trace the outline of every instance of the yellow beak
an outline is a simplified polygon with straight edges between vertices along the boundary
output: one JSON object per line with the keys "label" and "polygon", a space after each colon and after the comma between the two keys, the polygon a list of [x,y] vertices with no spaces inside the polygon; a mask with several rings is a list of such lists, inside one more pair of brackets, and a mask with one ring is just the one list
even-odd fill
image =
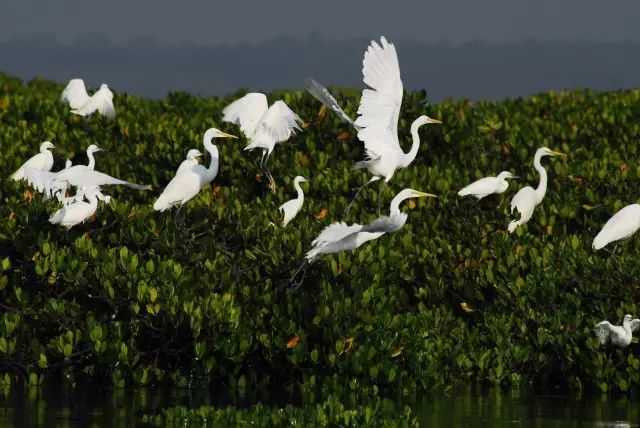
{"label": "yellow beak", "polygon": [[414,192],[414,193],[416,197],[432,197],[437,198],[437,195],[434,194],[417,191]]}
{"label": "yellow beak", "polygon": [[442,124],[443,122],[439,120],[435,119],[430,119],[430,123],[435,124]]}
{"label": "yellow beak", "polygon": [[228,134],[224,132],[220,131],[220,136],[223,137],[232,138],[237,139],[239,137],[229,134]]}
{"label": "yellow beak", "polygon": [[554,151],[550,152],[555,156],[561,156],[566,157],[567,155],[561,152]]}

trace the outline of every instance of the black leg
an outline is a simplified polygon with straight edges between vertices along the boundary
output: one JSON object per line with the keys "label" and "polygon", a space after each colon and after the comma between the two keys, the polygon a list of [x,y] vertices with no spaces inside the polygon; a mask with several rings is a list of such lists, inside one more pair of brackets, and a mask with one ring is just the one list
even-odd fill
{"label": "black leg", "polygon": [[351,207],[356,199],[360,193],[371,181],[369,181],[367,182],[358,188],[358,190],[355,195],[352,199],[348,205],[346,209],[343,213],[343,217],[345,217],[348,213]]}

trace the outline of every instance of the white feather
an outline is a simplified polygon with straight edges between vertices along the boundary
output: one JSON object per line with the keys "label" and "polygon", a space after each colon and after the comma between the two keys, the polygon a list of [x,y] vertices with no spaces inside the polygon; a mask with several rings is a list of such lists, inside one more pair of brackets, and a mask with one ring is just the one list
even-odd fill
{"label": "white feather", "polygon": [[61,95],[61,102],[68,102],[70,109],[76,109],[82,107],[90,98],[88,94],[83,79],[71,79],[68,84],[63,91]]}

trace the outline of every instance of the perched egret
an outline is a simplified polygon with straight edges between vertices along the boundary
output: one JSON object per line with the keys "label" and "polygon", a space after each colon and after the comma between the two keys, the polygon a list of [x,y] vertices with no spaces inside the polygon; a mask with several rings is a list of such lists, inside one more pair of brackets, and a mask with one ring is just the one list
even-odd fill
{"label": "perched egret", "polygon": [[186,158],[180,165],[177,170],[175,175],[179,175],[182,172],[198,165],[198,160],[197,158],[202,156],[202,153],[196,149],[192,149],[188,151]]}
{"label": "perched egret", "polygon": [[541,203],[546,193],[547,187],[547,175],[546,170],[542,167],[541,162],[542,157],[547,156],[566,156],[562,153],[553,151],[546,147],[542,147],[537,150],[534,157],[534,167],[540,176],[538,187],[535,189],[529,186],[520,189],[511,200],[511,213],[516,209],[520,214],[520,219],[511,221],[508,226],[508,232],[513,233],[517,227],[526,223],[531,217],[536,206]]}
{"label": "perched egret", "polygon": [[640,227],[640,205],[636,204],[632,204],[624,207],[611,217],[605,224],[602,229],[597,235],[593,241],[592,246],[594,250],[598,250],[604,247],[608,244],[628,237],[634,234]]}
{"label": "perched egret", "polygon": [[106,84],[102,84],[99,89],[91,97],[87,93],[83,79],[72,79],[64,89],[61,96],[61,101],[68,102],[72,113],[84,116],[88,116],[97,111],[102,115],[111,118],[115,117],[116,112],[113,103],[113,94]]}
{"label": "perched egret", "polygon": [[509,185],[507,179],[516,177],[507,171],[501,171],[497,177],[490,176],[482,178],[466,186],[458,192],[458,196],[464,196],[471,195],[480,200],[485,197],[492,194],[499,194],[505,192]]}
{"label": "perched egret", "polygon": [[279,211],[284,214],[284,218],[282,223],[282,227],[286,227],[289,222],[296,216],[301,209],[303,205],[304,199],[304,194],[302,188],[300,187],[300,183],[308,181],[304,177],[300,176],[296,176],[294,180],[294,186],[297,192],[297,198],[289,200],[283,204],[279,207]]}
{"label": "perched egret", "polygon": [[[394,45],[381,36],[380,44],[373,40],[364,55],[362,72],[364,83],[370,87],[363,90],[356,121],[354,121],[345,113],[328,90],[313,79],[306,79],[305,84],[308,90],[315,98],[334,111],[342,118],[354,126],[358,133],[358,138],[365,144],[366,160],[356,163],[354,169],[366,168],[373,176],[367,184],[383,178],[385,183],[390,181],[396,169],[408,167],[417,156],[420,143],[419,128],[426,124],[441,124],[441,121],[423,115],[414,120],[411,126],[411,132],[413,143],[409,153],[404,153],[400,145],[397,128],[403,93],[403,85],[401,80],[398,59]],[[349,205],[348,210],[364,186],[362,186],[358,191]]]}
{"label": "perched egret", "polygon": [[306,257],[307,261],[311,263],[323,254],[334,253],[357,248],[366,242],[378,238],[384,234],[394,232],[403,227],[408,217],[406,213],[401,212],[399,207],[400,203],[406,199],[422,197],[436,197],[435,195],[414,190],[407,188],[398,193],[390,203],[390,216],[382,216],[367,225],[339,223],[334,223],[326,227],[312,243],[313,248],[307,252]]}
{"label": "perched egret", "polygon": [[262,155],[260,163],[260,167],[264,169],[270,184],[271,190],[275,192],[275,182],[266,165],[269,156],[277,144],[288,140],[295,131],[300,129],[299,125],[303,120],[295,113],[281,100],[276,101],[269,108],[266,96],[261,93],[249,93],[225,107],[223,111],[223,121],[239,125],[241,130],[250,141],[244,150],[262,149]]}
{"label": "perched egret", "polygon": [[595,325],[594,331],[600,340],[600,344],[604,345],[610,341],[612,345],[622,348],[626,347],[631,343],[632,337],[632,333],[640,329],[640,319],[633,319],[631,315],[627,314],[624,317],[622,326],[615,326],[607,321],[602,321]]}
{"label": "perched egret", "polygon": [[105,200],[108,204],[110,198],[102,194],[98,186],[94,185],[84,189],[84,197],[90,202],[86,202],[82,200],[72,202],[57,211],[48,219],[51,224],[58,224],[68,229],[87,220],[94,214],[97,209],[99,199]]}
{"label": "perched egret", "polygon": [[50,171],[54,162],[53,155],[49,150],[55,148],[55,145],[49,141],[45,141],[40,144],[39,153],[33,156],[25,162],[11,175],[11,179],[18,181],[25,178],[24,171],[26,168],[30,168],[43,171]]}
{"label": "perched egret", "polygon": [[175,176],[167,185],[162,193],[155,202],[153,208],[157,211],[164,211],[175,205],[182,205],[189,200],[198,194],[201,189],[212,181],[217,175],[219,163],[219,153],[217,148],[212,142],[212,138],[237,138],[237,137],[223,132],[215,128],[210,128],[205,133],[203,139],[205,149],[211,154],[210,166],[206,169],[203,165],[197,164],[189,169],[185,169]]}

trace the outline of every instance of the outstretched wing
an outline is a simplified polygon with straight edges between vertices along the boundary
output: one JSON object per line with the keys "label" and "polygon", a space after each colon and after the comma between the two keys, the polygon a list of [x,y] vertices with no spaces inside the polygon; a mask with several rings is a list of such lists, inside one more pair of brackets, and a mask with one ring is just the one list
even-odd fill
{"label": "outstretched wing", "polygon": [[102,88],[87,100],[81,107],[70,110],[74,113],[83,116],[89,115],[96,111],[108,118],[114,118],[116,114],[113,102],[113,93],[107,88]]}
{"label": "outstretched wing", "polygon": [[338,241],[352,234],[360,231],[364,227],[358,224],[348,225],[342,221],[338,223],[333,223],[328,226],[319,234],[317,238],[312,241],[312,246],[319,246],[325,244],[329,242],[333,242]]}
{"label": "outstretched wing", "polygon": [[57,173],[34,168],[30,167],[25,167],[23,171],[24,177],[27,181],[29,185],[36,189],[38,192],[44,193],[48,186],[54,179]]}
{"label": "outstretched wing", "polygon": [[607,343],[611,334],[612,326],[608,321],[602,321],[594,326],[594,331],[600,340],[600,342],[603,346]]}
{"label": "outstretched wing", "polygon": [[234,124],[239,125],[241,130],[247,138],[252,138],[255,133],[257,127],[261,120],[268,110],[268,104],[266,96],[261,93],[250,93],[226,106],[223,110],[223,121],[230,122]]}
{"label": "outstretched wing", "polygon": [[306,78],[304,82],[307,90],[316,99],[339,115],[344,120],[352,125],[358,132],[361,128],[355,124],[353,120],[348,116],[340,106],[335,98],[330,94],[328,90],[312,78]]}
{"label": "outstretched wing", "polygon": [[69,106],[73,109],[77,109],[83,106],[90,98],[88,94],[83,79],[71,79],[68,84],[63,91],[61,95],[61,101],[68,102]]}
{"label": "outstretched wing", "polygon": [[148,185],[141,185],[121,180],[98,171],[87,169],[74,169],[72,168],[54,178],[55,188],[62,188],[69,186],[83,187],[109,185],[123,185],[138,190],[148,190],[152,188]]}
{"label": "outstretched wing", "polygon": [[[384,233],[396,230],[396,222],[390,217],[386,216],[382,216],[377,219],[366,225],[362,229],[363,232],[375,233],[382,232]],[[400,216],[408,216],[404,213],[400,213]]]}
{"label": "outstretched wing", "polygon": [[256,134],[265,134],[278,143],[288,140],[292,133],[300,129],[299,125],[302,121],[300,117],[289,108],[282,100],[278,100],[269,108],[258,125]]}
{"label": "outstretched wing", "polygon": [[638,318],[631,320],[630,327],[632,332],[636,332],[636,331],[640,330],[640,319],[636,319]]}
{"label": "outstretched wing", "polygon": [[370,158],[374,158],[389,150],[400,150],[397,133],[398,120],[403,94],[403,87],[400,75],[399,63],[394,45],[390,43],[382,36],[379,44],[373,40],[364,55],[363,66],[364,83],[371,88],[363,90],[357,118],[355,124],[362,128],[358,133],[358,138],[364,142],[367,153]]}

